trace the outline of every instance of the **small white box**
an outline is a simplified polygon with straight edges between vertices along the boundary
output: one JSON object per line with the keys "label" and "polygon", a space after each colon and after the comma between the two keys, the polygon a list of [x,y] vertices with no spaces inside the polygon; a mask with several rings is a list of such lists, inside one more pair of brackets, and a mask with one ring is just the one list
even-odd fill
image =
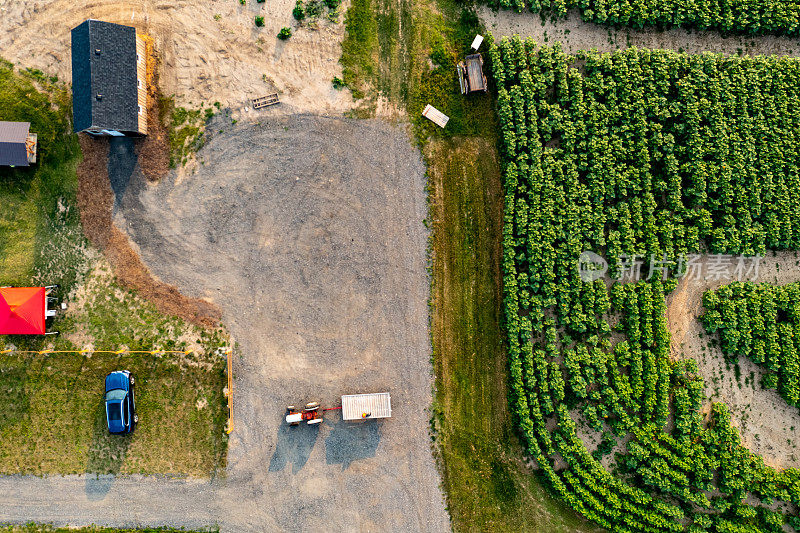
{"label": "small white box", "polygon": [[472,49],[477,51],[482,43],[484,38],[480,35],[476,35],[471,45]]}

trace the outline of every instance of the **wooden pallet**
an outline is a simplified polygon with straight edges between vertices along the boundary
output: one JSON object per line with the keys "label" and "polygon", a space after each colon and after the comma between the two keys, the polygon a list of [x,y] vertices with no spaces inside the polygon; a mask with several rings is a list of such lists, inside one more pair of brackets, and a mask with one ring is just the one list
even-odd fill
{"label": "wooden pallet", "polygon": [[275,93],[252,99],[252,104],[254,109],[259,109],[274,105],[279,103],[278,93]]}

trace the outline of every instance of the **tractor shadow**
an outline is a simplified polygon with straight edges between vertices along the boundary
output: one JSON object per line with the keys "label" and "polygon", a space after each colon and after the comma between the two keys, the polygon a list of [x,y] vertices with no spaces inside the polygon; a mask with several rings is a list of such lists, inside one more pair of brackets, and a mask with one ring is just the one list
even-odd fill
{"label": "tractor shadow", "polygon": [[309,457],[318,437],[321,424],[310,426],[304,423],[298,426],[290,426],[282,420],[278,431],[276,449],[270,461],[268,469],[271,472],[282,471],[290,462],[292,466],[292,473],[295,474],[303,468]]}
{"label": "tractor shadow", "polygon": [[342,470],[347,469],[353,461],[373,457],[380,441],[380,420],[370,420],[354,422],[346,422],[340,419],[337,423],[332,425],[332,429],[325,441],[326,451],[326,464],[342,464]]}
{"label": "tractor shadow", "polygon": [[89,501],[99,501],[105,499],[112,487],[126,457],[128,449],[137,431],[126,435],[113,435],[108,432],[105,416],[105,406],[103,401],[99,402],[95,411],[92,442],[89,448],[85,479],[85,493]]}

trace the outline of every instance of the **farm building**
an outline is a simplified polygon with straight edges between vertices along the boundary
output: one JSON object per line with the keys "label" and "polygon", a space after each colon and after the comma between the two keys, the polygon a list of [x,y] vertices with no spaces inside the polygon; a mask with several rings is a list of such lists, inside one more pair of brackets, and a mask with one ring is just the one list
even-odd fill
{"label": "farm building", "polygon": [[16,122],[0,121],[0,166],[9,166],[13,167],[26,166],[36,162],[37,150],[37,134],[29,132],[30,122]]}
{"label": "farm building", "polygon": [[94,135],[131,136],[145,135],[147,131],[146,111],[147,107],[146,65],[145,42],[133,27],[89,19],[72,30],[72,66],[73,120],[75,132],[86,132]]}

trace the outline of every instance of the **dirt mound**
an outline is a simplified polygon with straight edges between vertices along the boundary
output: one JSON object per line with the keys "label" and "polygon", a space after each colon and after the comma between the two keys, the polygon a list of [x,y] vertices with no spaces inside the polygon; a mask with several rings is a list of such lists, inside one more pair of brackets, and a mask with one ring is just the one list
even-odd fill
{"label": "dirt mound", "polygon": [[80,143],[83,154],[83,160],[77,169],[78,181],[78,201],[84,233],[91,242],[103,251],[111,264],[118,282],[125,287],[134,290],[141,296],[154,304],[160,312],[180,317],[199,326],[209,328],[218,326],[222,315],[221,310],[214,305],[201,299],[184,297],[175,287],[156,280],[131,247],[126,235],[112,223],[112,209],[114,197],[109,181],[107,163],[109,146],[107,139],[94,139],[87,135],[80,135]]}

